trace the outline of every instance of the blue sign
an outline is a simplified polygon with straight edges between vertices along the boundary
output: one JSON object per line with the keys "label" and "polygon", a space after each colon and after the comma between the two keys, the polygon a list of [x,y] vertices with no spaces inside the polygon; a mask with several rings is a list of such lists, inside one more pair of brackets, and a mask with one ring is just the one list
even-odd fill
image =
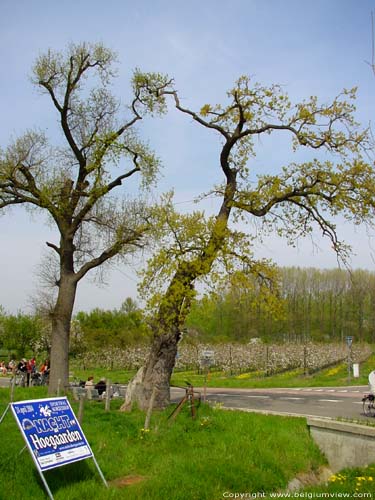
{"label": "blue sign", "polygon": [[88,458],[94,457],[90,447],[66,397],[56,397],[56,398],[33,400],[10,403],[14,416],[35,462],[41,472],[50,469]]}
{"label": "blue sign", "polygon": [[347,335],[346,340],[348,347],[351,347],[353,340],[353,336],[348,336]]}

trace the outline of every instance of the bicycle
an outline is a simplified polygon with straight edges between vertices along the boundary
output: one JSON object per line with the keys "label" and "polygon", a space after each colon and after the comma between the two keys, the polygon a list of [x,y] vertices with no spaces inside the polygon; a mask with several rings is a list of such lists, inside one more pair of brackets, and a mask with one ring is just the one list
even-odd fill
{"label": "bicycle", "polygon": [[362,398],[363,408],[363,412],[365,416],[375,416],[375,396],[371,393],[366,395]]}

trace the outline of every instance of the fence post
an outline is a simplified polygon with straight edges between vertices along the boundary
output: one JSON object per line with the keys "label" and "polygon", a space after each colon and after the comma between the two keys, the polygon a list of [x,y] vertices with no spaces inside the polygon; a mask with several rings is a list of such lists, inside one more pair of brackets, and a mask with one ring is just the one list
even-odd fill
{"label": "fence post", "polygon": [[16,375],[14,370],[13,373],[13,377],[11,382],[10,397],[10,402],[12,403],[14,400],[14,393],[15,385]]}
{"label": "fence post", "polygon": [[111,399],[110,391],[111,387],[110,385],[110,381],[111,380],[107,379],[106,388],[106,393],[105,408],[105,412],[110,411],[110,397]]}
{"label": "fence post", "polygon": [[148,430],[149,428],[151,416],[153,408],[156,395],[157,391],[158,390],[156,386],[154,386],[152,392],[150,400],[149,405],[146,416],[144,427],[145,430]]}
{"label": "fence post", "polygon": [[79,405],[78,416],[77,418],[79,423],[82,424],[83,417],[84,411],[85,394],[81,394],[79,397]]}

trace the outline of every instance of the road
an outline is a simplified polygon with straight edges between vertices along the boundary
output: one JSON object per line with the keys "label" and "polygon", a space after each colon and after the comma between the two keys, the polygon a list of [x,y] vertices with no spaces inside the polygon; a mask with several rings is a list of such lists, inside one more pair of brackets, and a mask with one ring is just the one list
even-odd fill
{"label": "road", "polygon": [[[221,403],[224,408],[233,408],[272,414],[325,417],[349,419],[367,420],[372,419],[362,414],[362,396],[369,391],[367,386],[353,386],[349,387],[303,388],[294,388],[286,389],[282,388],[262,389],[229,389],[207,388],[206,399],[210,404]],[[176,388],[171,388],[171,400],[176,401],[184,395],[184,391]],[[9,378],[0,377],[0,387],[9,387]],[[203,389],[195,389],[201,393],[203,399]]]}
{"label": "road", "polygon": [[[266,389],[207,389],[206,400],[212,404],[217,402],[228,408],[234,408],[271,414],[326,417],[347,419],[370,420],[362,414],[362,396],[369,391],[367,386],[349,387],[303,388],[280,389],[278,388]],[[173,388],[172,393],[173,401],[182,396],[183,392]]]}

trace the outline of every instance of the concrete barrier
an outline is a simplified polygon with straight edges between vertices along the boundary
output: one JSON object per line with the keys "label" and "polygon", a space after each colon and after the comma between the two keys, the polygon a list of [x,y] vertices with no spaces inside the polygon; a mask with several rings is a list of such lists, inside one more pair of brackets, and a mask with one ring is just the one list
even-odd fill
{"label": "concrete barrier", "polygon": [[375,462],[375,427],[371,427],[362,425],[326,419],[314,418],[308,418],[307,423],[312,437],[326,457],[333,473],[345,468],[362,467]]}

